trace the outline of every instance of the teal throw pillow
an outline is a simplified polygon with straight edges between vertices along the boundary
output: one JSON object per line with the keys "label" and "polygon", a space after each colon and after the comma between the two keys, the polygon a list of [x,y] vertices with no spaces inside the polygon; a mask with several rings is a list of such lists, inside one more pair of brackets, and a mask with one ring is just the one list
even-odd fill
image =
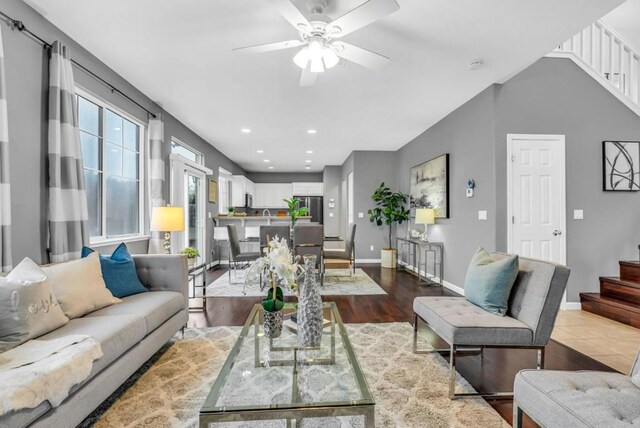
{"label": "teal throw pillow", "polygon": [[[100,260],[102,273],[106,286],[115,297],[121,298],[148,291],[148,289],[141,283],[137,274],[135,264],[125,244],[121,243],[115,250],[111,256],[100,255]],[[82,259],[95,251],[87,247],[83,247],[82,252]]]}
{"label": "teal throw pillow", "polygon": [[493,256],[480,247],[474,255],[470,263],[465,282],[465,298],[472,303],[491,313],[501,316],[505,316],[507,312],[510,293],[519,271],[519,263],[517,255],[502,257]]}

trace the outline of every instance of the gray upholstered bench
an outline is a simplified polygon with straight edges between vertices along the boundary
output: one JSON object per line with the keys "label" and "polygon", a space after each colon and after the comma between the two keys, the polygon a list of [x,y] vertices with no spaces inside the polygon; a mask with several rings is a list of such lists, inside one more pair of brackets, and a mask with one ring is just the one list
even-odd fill
{"label": "gray upholstered bench", "polygon": [[[640,426],[640,388],[635,384],[640,384],[640,351],[629,376],[618,373],[586,371],[572,372],[568,371],[532,370],[524,370],[517,374],[514,384],[514,414],[513,427],[522,427],[522,413],[524,412],[541,427],[584,428],[582,427],[612,428]],[[634,385],[632,378],[637,379]]]}

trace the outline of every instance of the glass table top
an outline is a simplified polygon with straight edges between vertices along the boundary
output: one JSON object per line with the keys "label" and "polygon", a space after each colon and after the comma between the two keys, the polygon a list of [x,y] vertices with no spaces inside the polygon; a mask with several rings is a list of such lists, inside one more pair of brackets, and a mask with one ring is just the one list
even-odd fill
{"label": "glass table top", "polygon": [[238,338],[218,376],[200,412],[206,414],[271,409],[303,409],[309,407],[340,407],[370,405],[374,403],[365,378],[356,357],[340,315],[334,302],[324,302],[323,307],[325,323],[320,347],[304,349],[298,348],[295,320],[295,304],[286,302],[284,310],[284,325],[280,338],[269,339],[264,336],[263,325],[263,311],[260,303],[254,306]]}

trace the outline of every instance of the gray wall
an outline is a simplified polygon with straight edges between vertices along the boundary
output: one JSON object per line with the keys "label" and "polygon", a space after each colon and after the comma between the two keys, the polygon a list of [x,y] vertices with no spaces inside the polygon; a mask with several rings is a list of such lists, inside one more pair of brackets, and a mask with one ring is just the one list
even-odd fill
{"label": "gray wall", "polygon": [[[4,42],[9,128],[12,195],[13,245],[13,258],[18,261],[27,256],[38,262],[45,262],[47,237],[46,216],[47,186],[46,157],[48,64],[47,52],[38,44],[16,31],[12,30],[2,22],[2,33]],[[201,151],[205,156],[207,166],[216,172],[219,165],[236,173],[244,173],[241,169],[209,144],[165,112],[151,100],[59,30],[28,6],[19,0],[9,0],[2,3],[1,10],[16,19],[22,20],[30,29],[49,42],[60,40],[69,46],[73,58],[120,89],[155,113],[162,115],[165,121],[165,150],[168,155],[170,136],[174,135],[186,143]],[[110,90],[80,70],[75,70],[76,84],[145,122],[148,116],[144,111]],[[143,253],[147,251],[147,240],[128,244],[132,252]],[[110,251],[111,246],[100,251]]]}
{"label": "gray wall", "polygon": [[280,183],[303,182],[323,182],[323,173],[285,173],[253,172],[248,172],[246,176],[250,180],[255,183]]}
{"label": "gray wall", "polygon": [[[468,263],[472,255],[478,247],[482,246],[491,251],[495,250],[495,210],[496,198],[494,172],[494,87],[490,87],[462,106],[398,151],[396,170],[398,188],[405,193],[410,192],[410,168],[418,164],[446,153],[450,153],[450,219],[437,219],[436,225],[429,226],[429,240],[443,242],[445,249],[445,280],[459,286],[463,286]],[[466,198],[465,191],[468,178],[473,178],[477,185],[474,198]],[[488,221],[478,220],[478,210],[488,210]],[[406,232],[406,226],[402,226],[399,232],[403,236]],[[424,226],[417,226],[412,222],[412,229],[420,229]]]}
{"label": "gray wall", "polygon": [[[498,195],[497,247],[506,250],[506,170],[506,133],[564,134],[566,138],[567,248],[567,264],[572,270],[568,288],[568,301],[579,301],[579,292],[599,290],[598,277],[603,275],[618,276],[618,260],[638,259],[637,247],[640,242],[640,193],[602,192],[602,140],[627,140],[640,141],[640,118],[620,102],[569,59],[542,59],[496,89],[496,191]],[[584,220],[573,220],[573,209],[584,209]]]}
{"label": "gray wall", "polygon": [[[326,235],[341,235],[342,219],[341,180],[341,166],[326,166],[323,171],[323,180],[324,196],[323,201],[324,205],[323,209],[324,217],[324,227]],[[333,198],[334,208],[328,208]],[[333,217],[329,217],[329,213],[333,213]]]}

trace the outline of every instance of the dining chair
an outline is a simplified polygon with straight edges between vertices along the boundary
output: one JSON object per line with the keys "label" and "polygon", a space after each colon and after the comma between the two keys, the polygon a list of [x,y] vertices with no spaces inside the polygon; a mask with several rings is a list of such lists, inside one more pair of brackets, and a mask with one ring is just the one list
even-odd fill
{"label": "dining chair", "polygon": [[293,252],[294,257],[310,254],[316,256],[316,264],[320,278],[320,285],[324,286],[323,261],[324,251],[323,247],[324,235],[324,228],[322,224],[296,224],[294,227],[293,239],[294,243]]}
{"label": "dining chair", "polygon": [[270,239],[279,238],[277,239],[285,238],[289,247],[291,247],[290,236],[290,226],[286,225],[269,225],[267,226],[260,226],[259,238],[260,244],[260,253],[262,254],[268,243],[267,237]]}
{"label": "dining chair", "polygon": [[[355,274],[355,243],[356,225],[354,222],[351,226],[348,237],[345,241],[345,248],[340,250],[328,249],[324,250],[323,264],[328,260],[344,260],[349,262],[350,268],[350,275]],[[322,272],[326,274],[326,269],[323,265]]]}
{"label": "dining chair", "polygon": [[241,249],[236,227],[235,225],[231,224],[227,225],[227,229],[229,240],[229,280],[231,284],[231,270],[233,269],[235,278],[237,274],[238,263],[241,263],[244,269],[251,262],[257,259],[261,255],[257,252],[243,252]]}

